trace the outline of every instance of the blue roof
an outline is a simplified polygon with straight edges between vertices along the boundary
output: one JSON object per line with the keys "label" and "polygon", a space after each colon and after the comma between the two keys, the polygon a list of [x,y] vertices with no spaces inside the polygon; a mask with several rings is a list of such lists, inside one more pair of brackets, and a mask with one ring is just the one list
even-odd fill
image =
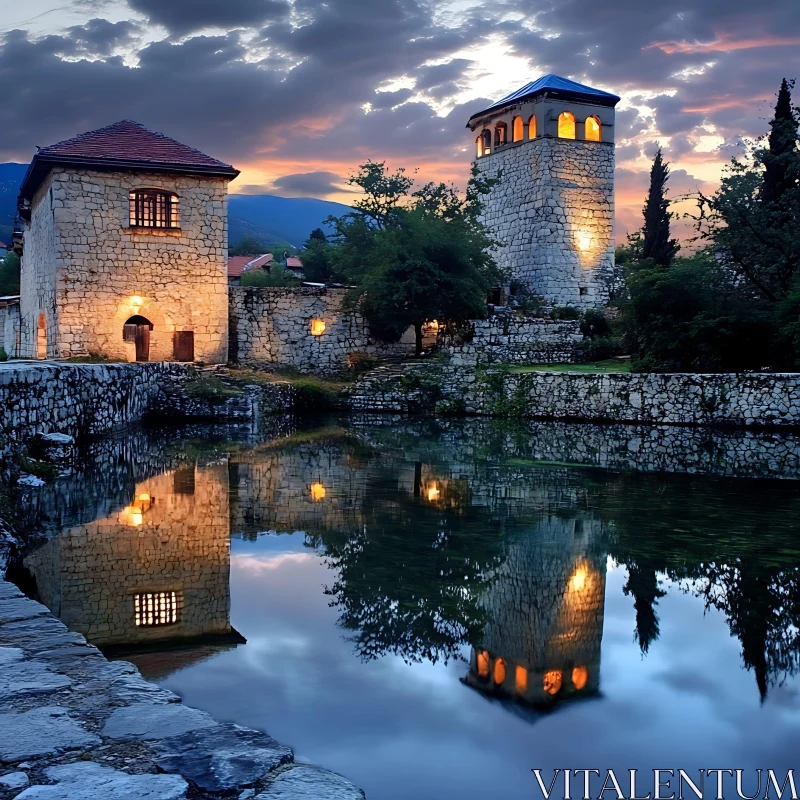
{"label": "blue roof", "polygon": [[482,111],[472,115],[471,120],[493,109],[508,105],[533,96],[547,92],[558,93],[607,105],[614,105],[620,100],[619,96],[552,74],[547,74],[509,94]]}

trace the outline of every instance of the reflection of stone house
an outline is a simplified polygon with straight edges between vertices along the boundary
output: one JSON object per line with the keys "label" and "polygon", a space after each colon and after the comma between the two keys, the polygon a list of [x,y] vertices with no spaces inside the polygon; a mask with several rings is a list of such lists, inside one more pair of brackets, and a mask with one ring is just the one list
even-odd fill
{"label": "reflection of stone house", "polygon": [[579,518],[567,519],[557,517],[544,519],[535,531],[517,541],[509,551],[507,559],[498,571],[483,603],[490,618],[480,645],[473,650],[465,683],[488,695],[537,707],[545,707],[567,700],[591,696],[598,691],[604,607],[606,560],[596,546],[593,522]]}
{"label": "reflection of stone house", "polygon": [[25,565],[35,579],[40,600],[67,624],[97,646],[136,645],[230,635],[230,550],[227,464],[205,468],[183,467],[137,483],[129,505],[103,518],[68,529],[25,558]]}
{"label": "reflection of stone house", "polygon": [[64,357],[93,353],[117,359],[225,362],[227,355],[227,185],[239,173],[232,167],[131,121],[123,121],[38,150],[23,181],[19,201],[20,216],[26,221],[25,250],[22,262],[22,354],[31,357]]}

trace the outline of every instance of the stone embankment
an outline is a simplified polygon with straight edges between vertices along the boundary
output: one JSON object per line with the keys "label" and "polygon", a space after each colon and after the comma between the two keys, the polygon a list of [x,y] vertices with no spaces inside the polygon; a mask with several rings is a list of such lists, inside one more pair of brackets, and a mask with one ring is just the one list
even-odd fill
{"label": "stone embankment", "polygon": [[389,412],[484,415],[506,417],[647,424],[752,427],[787,429],[800,428],[800,374],[588,374],[573,372],[524,372],[506,368],[466,366],[432,362],[405,365],[401,367],[380,367],[367,374],[350,393],[351,409],[362,412]]}
{"label": "stone embankment", "polygon": [[295,763],[291,750],[261,732],[226,723],[219,723],[203,711],[183,705],[178,696],[144,680],[133,665],[123,661],[109,662],[100,651],[49,613],[46,607],[22,595],[14,585],[0,580],[0,774],[0,797],[21,800],[164,800],[226,798],[245,800],[363,800],[364,794],[344,777],[315,766]]}

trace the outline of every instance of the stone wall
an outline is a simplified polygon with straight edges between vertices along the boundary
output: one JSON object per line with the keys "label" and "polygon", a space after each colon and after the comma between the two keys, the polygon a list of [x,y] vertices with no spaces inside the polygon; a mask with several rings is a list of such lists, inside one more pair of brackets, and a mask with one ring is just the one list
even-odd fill
{"label": "stone wall", "polygon": [[19,302],[12,302],[10,303],[0,303],[0,331],[2,334],[2,339],[0,342],[8,357],[18,357],[20,350],[21,343],[20,338],[21,334],[20,329],[20,306]]}
{"label": "stone wall", "polygon": [[501,245],[496,252],[497,261],[511,276],[551,303],[586,308],[601,307],[607,303],[614,276],[613,227],[614,146],[610,143],[541,137],[533,140],[519,142],[477,160],[477,168],[483,177],[493,177],[502,172],[501,182],[483,199],[484,209],[483,219]]}
{"label": "stone wall", "polygon": [[[347,371],[354,359],[395,360],[414,355],[413,331],[409,331],[399,343],[383,343],[371,334],[366,320],[358,314],[346,314],[341,311],[345,289],[308,287],[282,288],[229,287],[230,329],[230,361],[249,367],[287,367],[300,371],[332,374]],[[319,335],[311,334],[312,319],[324,322],[324,331]]]}
{"label": "stone wall", "polygon": [[[121,360],[133,360],[133,344],[122,341],[123,325],[131,316],[143,316],[152,323],[150,361],[173,360],[173,334],[177,331],[194,331],[195,360],[213,364],[227,360],[227,182],[226,178],[82,171],[60,168],[53,170],[34,196],[22,267],[23,356],[37,356],[36,340],[40,314],[45,315],[48,358],[94,353]],[[180,229],[136,229],[129,226],[129,190],[143,187],[165,189],[179,196]]]}
{"label": "stone wall", "polygon": [[505,363],[526,365],[532,364],[574,363],[577,359],[579,346],[583,339],[578,321],[566,321],[537,318],[520,318],[513,315],[497,315],[485,320],[479,320],[472,323],[473,333],[471,340],[463,342],[445,334],[439,335],[439,347],[450,355],[452,364],[484,363],[489,364]]}
{"label": "stone wall", "polygon": [[590,374],[542,371],[522,373],[455,365],[416,366],[399,375],[388,373],[384,379],[380,368],[364,377],[355,388],[350,399],[352,409],[360,411],[380,411],[472,414],[511,417],[677,425],[732,426],[787,429],[800,427],[800,374]]}

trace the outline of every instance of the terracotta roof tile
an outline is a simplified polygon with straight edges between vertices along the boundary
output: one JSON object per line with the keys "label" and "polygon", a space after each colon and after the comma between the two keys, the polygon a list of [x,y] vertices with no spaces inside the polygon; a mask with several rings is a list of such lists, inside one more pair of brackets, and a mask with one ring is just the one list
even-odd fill
{"label": "terracotta roof tile", "polygon": [[233,256],[228,258],[228,278],[239,278],[247,266],[248,269],[262,268],[273,261],[273,256],[271,253],[255,257],[253,256]]}
{"label": "terracotta roof tile", "polygon": [[291,268],[302,269],[303,265],[300,258],[290,256],[286,258],[286,264],[287,268]]}
{"label": "terracotta roof tile", "polygon": [[162,134],[151,130],[132,120],[124,120],[103,128],[81,134],[73,138],[39,149],[37,155],[51,159],[63,158],[106,159],[137,162],[150,162],[161,165],[234,170],[231,166]]}

